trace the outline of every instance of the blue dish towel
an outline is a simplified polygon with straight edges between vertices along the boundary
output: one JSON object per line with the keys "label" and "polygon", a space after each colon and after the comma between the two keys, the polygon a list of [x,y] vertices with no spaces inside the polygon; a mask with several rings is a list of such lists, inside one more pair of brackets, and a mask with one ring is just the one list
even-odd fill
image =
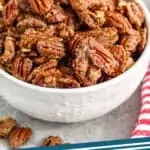
{"label": "blue dish towel", "polygon": [[110,141],[96,142],[85,143],[77,144],[70,144],[58,146],[52,147],[47,147],[31,148],[26,148],[21,150],[150,150],[150,138],[135,138],[133,139],[117,140]]}

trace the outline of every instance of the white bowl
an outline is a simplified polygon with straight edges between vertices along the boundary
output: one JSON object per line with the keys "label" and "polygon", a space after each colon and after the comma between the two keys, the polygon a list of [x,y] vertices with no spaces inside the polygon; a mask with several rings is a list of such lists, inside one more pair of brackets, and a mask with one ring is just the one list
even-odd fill
{"label": "white bowl", "polygon": [[[2,70],[0,70],[0,94],[4,97],[6,101],[14,107],[30,116],[40,119],[48,121],[57,122],[62,122],[67,123],[83,121],[95,118],[103,115],[109,112],[128,99],[133,93],[137,88],[141,82],[147,70],[149,64],[150,56],[150,36],[148,36],[148,43],[143,53],[139,59],[134,66],[127,71],[121,75],[109,81],[94,86],[76,89],[59,89],[45,88],[32,85],[19,80],[10,75]],[[141,6],[143,7],[145,11],[146,20],[149,30],[149,23],[150,23],[148,11],[144,4],[140,1]],[[150,31],[147,32],[150,34]]]}

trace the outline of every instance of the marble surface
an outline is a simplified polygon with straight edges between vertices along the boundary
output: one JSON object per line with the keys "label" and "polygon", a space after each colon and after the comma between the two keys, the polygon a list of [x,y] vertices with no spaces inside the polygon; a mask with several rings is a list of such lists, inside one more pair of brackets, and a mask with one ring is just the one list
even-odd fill
{"label": "marble surface", "polygon": [[[95,141],[113,139],[126,138],[130,137],[132,131],[135,125],[136,119],[137,119],[140,108],[140,93],[139,88],[133,95],[131,98],[126,101],[126,102],[110,113],[102,117],[89,121],[81,123],[73,124],[57,124],[53,123],[45,122],[31,118],[8,105],[4,100],[0,99],[0,116],[4,116],[6,115],[14,117],[18,122],[20,125],[24,126],[28,126],[32,128],[33,130],[33,136],[30,141],[25,147],[32,146],[38,146],[41,140],[42,139],[47,136],[52,135],[57,135],[63,138],[65,142],[74,143],[80,142]],[[2,150],[6,150],[7,146],[6,142],[4,140],[0,140],[0,149]]]}

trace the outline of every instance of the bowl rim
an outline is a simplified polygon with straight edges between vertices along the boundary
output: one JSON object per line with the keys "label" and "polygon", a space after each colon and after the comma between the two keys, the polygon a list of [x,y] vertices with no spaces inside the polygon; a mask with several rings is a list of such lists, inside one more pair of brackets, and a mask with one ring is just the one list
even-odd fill
{"label": "bowl rim", "polygon": [[94,85],[86,87],[75,88],[69,89],[61,88],[63,89],[55,88],[42,87],[35,85],[31,84],[24,81],[18,79],[14,77],[8,73],[1,69],[0,70],[0,74],[7,78],[7,79],[12,81],[13,83],[26,88],[31,89],[35,91],[43,92],[58,93],[63,94],[67,93],[71,94],[78,93],[84,93],[88,92],[95,91],[98,89],[105,88],[122,80],[126,79],[131,72],[140,64],[147,54],[148,53],[150,53],[149,51],[150,39],[150,20],[148,8],[145,6],[144,2],[138,0],[134,0],[137,2],[141,5],[144,11],[146,23],[148,31],[148,40],[145,48],[143,52],[139,58],[133,66],[126,71],[120,75],[110,80]]}

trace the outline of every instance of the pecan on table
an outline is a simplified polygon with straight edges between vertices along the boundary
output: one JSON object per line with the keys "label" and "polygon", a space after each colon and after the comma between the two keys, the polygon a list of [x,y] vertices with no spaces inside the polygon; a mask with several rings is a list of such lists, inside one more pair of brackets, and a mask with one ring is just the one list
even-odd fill
{"label": "pecan on table", "polygon": [[12,25],[16,19],[19,14],[19,1],[17,0],[12,0],[8,1],[8,2],[4,7],[3,14],[4,24],[7,25]]}
{"label": "pecan on table", "polygon": [[49,147],[50,146],[54,146],[63,144],[63,141],[60,137],[56,136],[50,136],[46,138],[42,141],[42,142],[41,146],[45,146]]}
{"label": "pecan on table", "polygon": [[51,8],[53,4],[53,1],[51,0],[29,0],[29,1],[32,11],[40,15],[42,15],[48,12]]}
{"label": "pecan on table", "polygon": [[29,128],[19,127],[15,127],[10,133],[8,139],[8,143],[11,148],[17,148],[22,145],[26,143],[30,138],[32,134],[32,130]]}
{"label": "pecan on table", "polygon": [[0,120],[0,137],[5,138],[7,138],[9,134],[16,125],[16,120],[15,120],[10,117],[6,117]]}

